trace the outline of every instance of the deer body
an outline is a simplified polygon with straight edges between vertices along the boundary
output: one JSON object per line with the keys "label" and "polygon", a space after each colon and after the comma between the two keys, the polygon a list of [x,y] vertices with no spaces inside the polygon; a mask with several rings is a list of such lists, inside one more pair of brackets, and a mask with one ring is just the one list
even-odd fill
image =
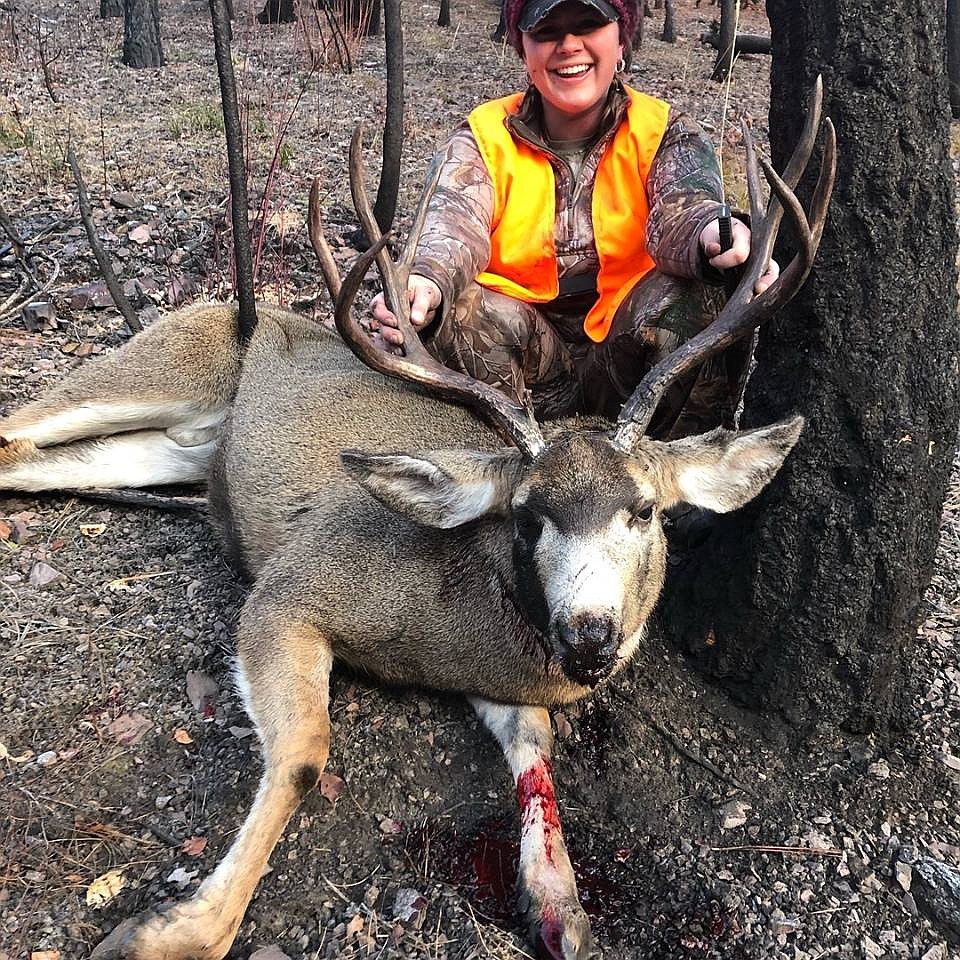
{"label": "deer body", "polygon": [[[85,365],[46,397],[0,421],[0,489],[41,489],[189,480],[209,468],[211,508],[228,552],[255,581],[242,615],[238,638],[239,684],[263,742],[267,772],[253,809],[227,857],[192,899],[159,916],[143,915],[122,925],[98,948],[97,957],[220,957],[227,951],[280,830],[324,767],[329,741],[325,681],[335,657],[391,683],[413,684],[466,693],[501,743],[518,783],[549,783],[550,723],[545,707],[581,698],[625,665],[637,648],[663,581],[666,549],[659,513],[681,497],[726,510],[749,498],[773,474],[799,433],[799,421],[744,435],[722,434],[668,444],[646,441],[630,453],[617,449],[606,432],[570,421],[556,424],[541,455],[530,461],[467,411],[364,368],[334,334],[289,312],[262,306],[258,328],[244,350],[236,341],[235,309],[221,304],[169,315],[116,353]],[[592,942],[557,822],[551,785],[549,794],[521,790],[524,831],[520,875],[533,936],[563,958],[589,957]]]}

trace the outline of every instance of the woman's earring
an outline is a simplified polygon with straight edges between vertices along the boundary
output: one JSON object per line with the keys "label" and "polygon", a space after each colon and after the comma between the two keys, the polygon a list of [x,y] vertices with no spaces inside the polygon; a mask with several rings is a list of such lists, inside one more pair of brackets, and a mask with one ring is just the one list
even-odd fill
{"label": "woman's earring", "polygon": [[621,56],[616,65],[616,73],[623,73],[626,69],[626,65],[625,60],[623,56]]}

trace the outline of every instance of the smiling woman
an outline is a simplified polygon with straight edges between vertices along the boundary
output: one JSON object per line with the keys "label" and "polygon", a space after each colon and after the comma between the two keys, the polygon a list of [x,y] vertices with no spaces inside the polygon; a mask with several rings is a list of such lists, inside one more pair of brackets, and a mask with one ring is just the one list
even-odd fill
{"label": "smiling woman", "polygon": [[[441,149],[439,183],[431,200],[408,284],[411,319],[434,355],[449,366],[499,388],[518,400],[529,390],[538,416],[550,418],[584,411],[614,419],[644,374],[669,352],[711,323],[722,303],[723,270],[745,262],[750,250],[750,229],[735,219],[732,247],[722,251],[719,240],[722,188],[714,149],[698,124],[660,100],[629,87],[623,79],[641,9],[639,0],[506,0],[505,17],[510,41],[524,62],[529,89],[479,105]],[[733,424],[749,363],[749,349],[739,345],[688,376],[668,393],[650,427],[654,437],[677,437]],[[396,317],[379,294],[371,303],[372,326],[380,332],[385,349],[398,349],[404,340]],[[772,261],[756,292],[773,283],[779,269]]]}

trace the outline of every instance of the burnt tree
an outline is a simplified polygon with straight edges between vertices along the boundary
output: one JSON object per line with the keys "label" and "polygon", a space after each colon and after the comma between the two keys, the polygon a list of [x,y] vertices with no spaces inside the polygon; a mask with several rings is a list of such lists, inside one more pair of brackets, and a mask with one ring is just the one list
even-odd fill
{"label": "burnt tree", "polygon": [[947,0],[946,12],[947,48],[947,67],[949,82],[949,99],[952,115],[954,119],[960,118],[960,0]]}
{"label": "burnt tree", "polygon": [[403,105],[404,101],[403,46],[400,0],[383,0],[384,31],[385,37],[387,84],[387,96],[383,138],[382,169],[374,211],[377,222],[383,232],[389,231],[394,219],[398,197],[403,141]]}
{"label": "burnt tree", "polygon": [[117,18],[124,16],[123,4],[123,0],[100,0],[99,11],[99,15],[100,19]]}
{"label": "burnt tree", "polygon": [[893,0],[877,7],[852,0],[767,0],[773,43],[770,128],[774,163],[780,165],[800,126],[802,106],[818,72],[825,78],[824,110],[837,126],[839,165],[835,190],[817,264],[804,289],[761,335],[756,370],[747,390],[743,425],[761,424],[798,411],[808,418],[804,434],[771,491],[741,513],[719,518],[712,536],[676,570],[663,618],[669,633],[749,703],[774,706],[799,723],[829,721],[856,730],[898,723],[908,711],[900,696],[910,665],[922,594],[930,576],[945,489],[956,446],[959,411],[956,246],[942,0]]}
{"label": "burnt tree", "polygon": [[122,61],[125,65],[136,68],[161,67],[164,62],[160,30],[159,0],[123,0],[124,34]]}
{"label": "burnt tree", "polygon": [[718,54],[711,77],[714,80],[725,80],[732,67],[732,61],[735,56],[737,9],[737,0],[720,0],[719,42],[717,46]]}
{"label": "burnt tree", "polygon": [[665,0],[664,5],[665,9],[663,30],[661,36],[661,40],[665,42],[674,43],[677,39],[674,20],[673,0]]}

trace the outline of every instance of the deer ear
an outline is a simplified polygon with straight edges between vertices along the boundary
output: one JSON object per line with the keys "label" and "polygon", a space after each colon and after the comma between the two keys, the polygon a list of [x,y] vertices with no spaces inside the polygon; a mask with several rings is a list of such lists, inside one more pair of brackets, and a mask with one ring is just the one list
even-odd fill
{"label": "deer ear", "polygon": [[348,450],[341,453],[341,461],[347,473],[387,508],[422,524],[445,529],[453,528],[484,517],[503,516],[508,512],[510,496],[523,462],[518,450],[506,450],[495,453],[484,453],[469,451],[435,451],[420,455],[396,454],[371,454]]}
{"label": "deer ear", "polygon": [[664,467],[667,495],[663,507],[682,501],[720,513],[735,510],[753,499],[775,475],[798,439],[804,424],[803,418],[798,416],[766,427],[737,433],[720,429],[701,435],[663,444],[665,459]]}

